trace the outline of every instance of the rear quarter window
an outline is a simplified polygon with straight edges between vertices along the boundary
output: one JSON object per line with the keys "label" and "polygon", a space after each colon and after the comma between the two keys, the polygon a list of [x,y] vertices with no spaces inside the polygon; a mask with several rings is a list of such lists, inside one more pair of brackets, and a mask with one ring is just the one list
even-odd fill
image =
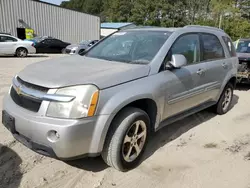
{"label": "rear quarter window", "polygon": [[222,36],[223,40],[225,43],[229,52],[231,57],[236,57],[236,51],[233,43],[229,37],[223,36],[223,38]]}

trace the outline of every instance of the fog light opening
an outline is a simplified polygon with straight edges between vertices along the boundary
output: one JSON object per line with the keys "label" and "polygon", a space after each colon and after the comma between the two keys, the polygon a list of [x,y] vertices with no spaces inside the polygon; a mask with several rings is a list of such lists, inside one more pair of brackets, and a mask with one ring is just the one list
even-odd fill
{"label": "fog light opening", "polygon": [[60,135],[57,131],[53,130],[52,130],[50,131],[49,131],[47,135],[47,139],[51,142],[55,142],[59,140],[60,136]]}

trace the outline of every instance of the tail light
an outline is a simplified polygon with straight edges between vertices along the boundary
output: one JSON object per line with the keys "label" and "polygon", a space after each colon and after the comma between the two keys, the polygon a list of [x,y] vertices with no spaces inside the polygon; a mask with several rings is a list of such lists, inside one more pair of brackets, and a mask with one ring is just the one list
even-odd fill
{"label": "tail light", "polygon": [[34,47],[34,43],[33,43],[30,45]]}

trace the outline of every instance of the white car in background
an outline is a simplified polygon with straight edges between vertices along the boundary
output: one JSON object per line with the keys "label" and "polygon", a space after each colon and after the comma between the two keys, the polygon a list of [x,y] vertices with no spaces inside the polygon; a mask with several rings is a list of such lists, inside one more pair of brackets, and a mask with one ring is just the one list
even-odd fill
{"label": "white car in background", "polygon": [[14,55],[18,57],[25,57],[29,54],[35,54],[36,52],[36,50],[34,46],[34,43],[30,41],[24,41],[13,36],[6,34],[0,34],[0,56],[3,55]]}

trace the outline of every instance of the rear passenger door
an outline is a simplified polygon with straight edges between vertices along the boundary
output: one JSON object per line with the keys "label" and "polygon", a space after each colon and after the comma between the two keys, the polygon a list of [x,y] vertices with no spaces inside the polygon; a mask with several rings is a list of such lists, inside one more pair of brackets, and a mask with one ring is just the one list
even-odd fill
{"label": "rear passenger door", "polygon": [[216,35],[205,33],[201,33],[202,54],[201,59],[202,62],[206,63],[206,80],[207,84],[206,87],[206,91],[203,96],[207,100],[215,100],[219,93],[223,82],[227,74],[229,67],[228,61],[226,61],[225,54],[222,44],[223,41],[219,40],[219,39]]}

